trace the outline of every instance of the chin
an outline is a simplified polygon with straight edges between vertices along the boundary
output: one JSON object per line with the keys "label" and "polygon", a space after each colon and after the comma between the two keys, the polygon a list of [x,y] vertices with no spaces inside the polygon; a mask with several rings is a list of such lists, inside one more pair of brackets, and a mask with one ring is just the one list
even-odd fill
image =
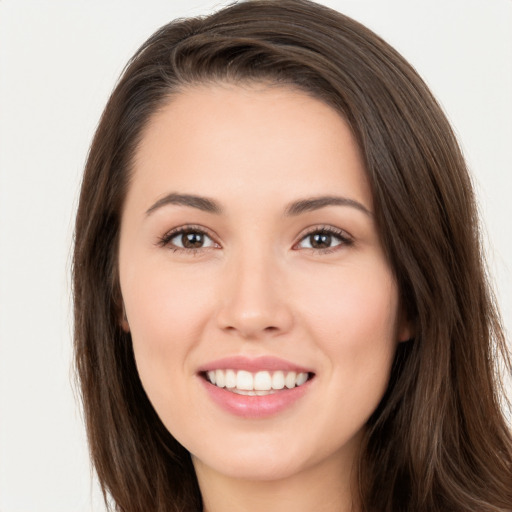
{"label": "chin", "polygon": [[201,461],[193,456],[194,465],[197,469],[198,465],[204,465],[208,466],[210,471],[212,470],[228,478],[249,481],[275,481],[287,479],[301,472],[304,468],[305,464],[298,461],[288,460],[283,460],[282,455],[275,454],[263,457],[257,454],[251,457],[249,454],[243,456],[227,457],[220,465],[217,458],[211,465],[206,461]]}

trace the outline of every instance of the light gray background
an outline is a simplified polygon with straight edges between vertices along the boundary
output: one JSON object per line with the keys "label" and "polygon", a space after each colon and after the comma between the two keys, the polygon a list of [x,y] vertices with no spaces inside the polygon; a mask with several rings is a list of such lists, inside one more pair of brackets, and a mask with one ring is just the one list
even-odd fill
{"label": "light gray background", "polygon": [[[103,510],[97,487],[90,473],[83,425],[71,383],[71,310],[69,273],[73,218],[81,174],[91,138],[106,99],[128,58],[152,32],[172,18],[209,12],[223,2],[191,0],[110,1],[98,0],[0,0],[0,511],[5,512],[75,512]],[[363,22],[393,44],[422,74],[443,105],[458,134],[471,167],[487,229],[489,259],[508,331],[512,326],[512,237],[510,233],[512,178],[512,0],[332,0],[323,2]]]}

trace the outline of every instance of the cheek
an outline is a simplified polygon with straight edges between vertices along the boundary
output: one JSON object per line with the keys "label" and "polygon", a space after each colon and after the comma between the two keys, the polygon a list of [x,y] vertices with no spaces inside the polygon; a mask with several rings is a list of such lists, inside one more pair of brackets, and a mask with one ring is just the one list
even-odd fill
{"label": "cheek", "polygon": [[329,276],[317,276],[317,286],[308,288],[315,291],[309,294],[305,303],[304,313],[309,319],[309,328],[318,348],[329,360],[331,382],[341,390],[351,389],[352,408],[367,407],[369,413],[373,412],[387,386],[391,367],[397,344],[397,324],[398,292],[391,271],[384,264],[347,267],[340,272],[333,273]]}
{"label": "cheek", "polygon": [[188,367],[189,355],[199,343],[204,325],[208,320],[208,304],[211,304],[211,288],[198,286],[197,280],[191,281],[186,279],[187,272],[171,272],[168,265],[163,265],[155,260],[146,265],[140,265],[121,274],[121,287],[131,334],[136,363],[141,380],[147,393],[157,410],[162,410],[162,403],[167,403],[170,397],[166,390],[180,388],[184,375],[193,373],[193,369]]}
{"label": "cheek", "polygon": [[378,265],[354,265],[322,275],[321,272],[312,277],[316,284],[307,287],[307,294],[303,294],[303,302],[306,306],[305,311],[311,312],[310,316],[314,322],[316,331],[326,333],[322,337],[328,343],[333,344],[332,349],[340,345],[340,341],[344,341],[349,345],[354,344],[355,349],[363,343],[384,342],[395,338],[398,301],[398,292],[390,270],[383,263]]}
{"label": "cheek", "polygon": [[212,287],[201,285],[205,282],[197,274],[193,275],[185,269],[175,269],[165,261],[155,258],[131,268],[121,275],[121,290],[132,334],[138,343],[148,345],[162,343],[162,349],[174,346],[170,341],[174,338],[180,339],[182,343],[189,341],[195,330],[199,330],[205,318],[201,313],[212,300]]}

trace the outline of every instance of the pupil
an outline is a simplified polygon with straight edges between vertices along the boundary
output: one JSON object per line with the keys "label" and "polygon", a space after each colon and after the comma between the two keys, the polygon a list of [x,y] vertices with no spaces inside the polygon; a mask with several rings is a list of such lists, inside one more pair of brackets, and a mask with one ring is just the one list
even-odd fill
{"label": "pupil", "polygon": [[199,233],[189,232],[191,233],[185,233],[182,237],[182,243],[185,248],[197,248],[202,247],[204,242],[204,238],[203,234]]}
{"label": "pupil", "polygon": [[330,247],[331,243],[331,235],[323,233],[318,233],[313,235],[312,235],[310,240],[312,248],[325,248]]}

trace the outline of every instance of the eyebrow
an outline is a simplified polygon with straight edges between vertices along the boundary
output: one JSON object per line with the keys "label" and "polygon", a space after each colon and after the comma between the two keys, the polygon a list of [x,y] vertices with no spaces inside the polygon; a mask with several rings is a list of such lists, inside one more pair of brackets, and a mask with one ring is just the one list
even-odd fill
{"label": "eyebrow", "polygon": [[161,207],[168,205],[175,205],[192,207],[209,213],[218,214],[222,213],[222,209],[216,201],[205,197],[187,194],[171,193],[156,201],[146,212],[146,215],[149,215]]}
{"label": "eyebrow", "polygon": [[[297,216],[303,213],[314,211],[329,206],[346,206],[354,208],[362,212],[371,217],[372,213],[361,203],[352,199],[340,196],[320,196],[318,197],[303,199],[290,203],[285,209],[285,216]],[[220,214],[224,211],[219,204],[212,199],[206,197],[188,194],[170,193],[157,201],[146,211],[146,215],[150,215],[156,210],[168,205],[175,205],[191,207],[210,213],[216,214]]]}
{"label": "eyebrow", "polygon": [[361,203],[355,200],[349,198],[338,196],[320,196],[296,201],[291,203],[286,207],[285,214],[287,216],[296,216],[306,212],[317,210],[329,206],[346,206],[354,208],[362,212],[371,217],[372,217],[372,212]]}

